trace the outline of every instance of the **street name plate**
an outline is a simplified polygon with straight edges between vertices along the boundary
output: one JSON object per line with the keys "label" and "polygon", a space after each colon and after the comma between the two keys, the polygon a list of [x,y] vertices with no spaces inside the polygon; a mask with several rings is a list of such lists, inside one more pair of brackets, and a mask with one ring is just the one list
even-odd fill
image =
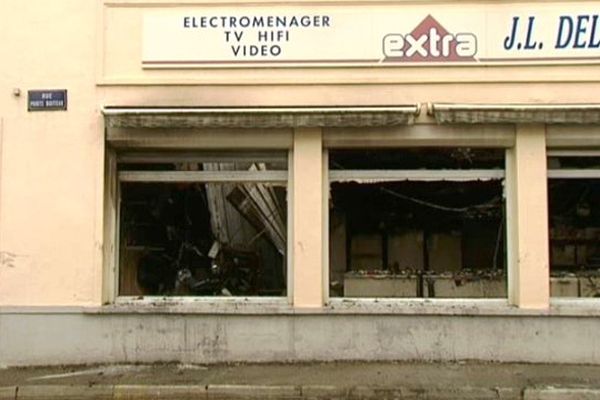
{"label": "street name plate", "polygon": [[32,90],[28,92],[28,111],[44,111],[67,110],[67,90]]}

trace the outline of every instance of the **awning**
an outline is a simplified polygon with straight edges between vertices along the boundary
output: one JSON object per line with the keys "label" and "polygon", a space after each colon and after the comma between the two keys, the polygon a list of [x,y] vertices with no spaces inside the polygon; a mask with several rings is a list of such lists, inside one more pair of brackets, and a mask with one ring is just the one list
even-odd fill
{"label": "awning", "polygon": [[428,113],[433,116],[439,124],[452,124],[459,123],[463,124],[524,123],[563,124],[600,124],[600,104],[481,104],[432,103],[428,105]]}
{"label": "awning", "polygon": [[392,126],[412,124],[421,110],[418,104],[411,105],[366,107],[283,107],[271,108],[267,107],[249,108],[171,108],[159,107],[155,108],[105,107],[102,111],[108,128],[293,128],[316,127],[375,127]]}

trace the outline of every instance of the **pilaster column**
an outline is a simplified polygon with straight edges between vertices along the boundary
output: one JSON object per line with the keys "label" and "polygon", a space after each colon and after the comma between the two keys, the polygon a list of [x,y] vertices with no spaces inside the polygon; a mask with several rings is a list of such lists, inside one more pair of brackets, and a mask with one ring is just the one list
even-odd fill
{"label": "pilaster column", "polygon": [[322,307],[324,302],[322,265],[323,259],[323,245],[324,241],[322,224],[323,218],[323,169],[322,130],[318,128],[303,128],[295,130],[294,137],[292,183],[293,249],[292,259],[293,265],[293,306],[300,308],[315,308]]}
{"label": "pilaster column", "polygon": [[507,197],[507,225],[509,302],[522,308],[539,309],[549,308],[550,283],[549,278],[549,248],[546,142],[545,125],[528,125],[516,125],[516,144],[507,153],[506,167]]}

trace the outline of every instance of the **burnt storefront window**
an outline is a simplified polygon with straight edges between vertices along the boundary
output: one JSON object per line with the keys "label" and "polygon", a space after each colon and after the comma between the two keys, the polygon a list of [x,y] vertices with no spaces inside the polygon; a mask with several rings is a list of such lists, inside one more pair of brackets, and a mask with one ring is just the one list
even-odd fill
{"label": "burnt storefront window", "polygon": [[387,150],[333,150],[329,152],[330,199],[329,215],[330,297],[481,298],[506,298],[505,204],[504,187],[504,149],[440,148],[416,148]]}
{"label": "burnt storefront window", "polygon": [[204,154],[162,155],[129,154],[122,157],[119,166],[119,296],[285,296],[287,276],[286,266],[287,226],[287,158],[285,154],[264,155]]}
{"label": "burnt storefront window", "polygon": [[551,151],[548,160],[548,192],[550,243],[550,279],[551,297],[600,297],[600,156],[580,155],[576,152],[565,155],[553,155]]}

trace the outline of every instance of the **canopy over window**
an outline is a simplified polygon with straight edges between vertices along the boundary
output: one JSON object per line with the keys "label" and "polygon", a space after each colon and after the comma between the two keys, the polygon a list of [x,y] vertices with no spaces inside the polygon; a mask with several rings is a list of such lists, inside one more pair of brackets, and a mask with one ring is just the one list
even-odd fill
{"label": "canopy over window", "polygon": [[162,108],[104,107],[103,112],[108,128],[288,128],[321,127],[373,127],[392,126],[412,124],[420,109],[418,104],[411,105],[367,107],[329,107],[233,108]]}
{"label": "canopy over window", "polygon": [[467,124],[522,123],[565,124],[595,124],[600,123],[600,104],[468,104],[446,103],[429,104],[428,111],[439,124],[452,124],[456,123]]}

